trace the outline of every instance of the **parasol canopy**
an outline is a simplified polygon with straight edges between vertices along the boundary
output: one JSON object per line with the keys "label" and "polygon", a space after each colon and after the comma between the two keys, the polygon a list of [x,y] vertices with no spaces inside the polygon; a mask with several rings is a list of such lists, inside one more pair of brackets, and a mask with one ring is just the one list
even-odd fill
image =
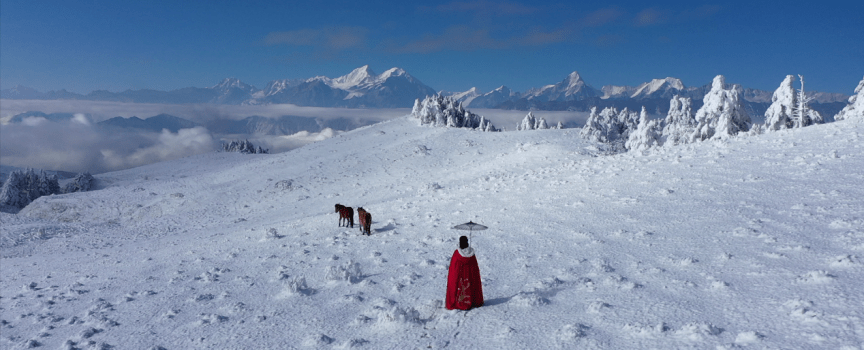
{"label": "parasol canopy", "polygon": [[488,228],[489,227],[470,221],[469,222],[454,226],[453,229],[466,230],[472,231],[476,229],[477,230],[484,230]]}
{"label": "parasol canopy", "polygon": [[469,230],[469,243],[471,239],[471,233],[473,233],[473,230],[484,230],[488,228],[489,227],[470,221],[469,222],[457,225],[453,227],[453,229],[464,230]]}

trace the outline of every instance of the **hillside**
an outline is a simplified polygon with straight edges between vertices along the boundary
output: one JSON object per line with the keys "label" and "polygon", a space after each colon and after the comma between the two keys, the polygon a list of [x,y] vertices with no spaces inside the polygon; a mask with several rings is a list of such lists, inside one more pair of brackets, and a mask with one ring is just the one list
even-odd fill
{"label": "hillside", "polygon": [[[213,153],[98,175],[98,191],[40,198],[16,215],[0,213],[1,348],[127,348],[160,349],[219,348],[734,348],[739,347],[816,349],[861,347],[864,336],[864,187],[864,123],[849,120],[749,137],[607,156],[599,146],[578,138],[579,129],[487,133],[468,130],[424,127],[406,117],[367,126],[286,153],[268,155]],[[450,227],[471,220],[490,227],[472,235],[482,274],[486,306],[469,311],[449,311],[442,308],[449,259],[462,233]],[[365,207],[372,215],[372,236],[359,236],[359,228],[338,228],[334,204]]]}

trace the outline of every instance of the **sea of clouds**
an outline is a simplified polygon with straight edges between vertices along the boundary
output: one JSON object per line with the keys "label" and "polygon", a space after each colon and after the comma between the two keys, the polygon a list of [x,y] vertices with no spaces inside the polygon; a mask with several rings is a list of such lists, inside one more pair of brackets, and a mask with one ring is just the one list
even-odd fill
{"label": "sea of clouds", "polygon": [[[201,126],[175,132],[101,128],[96,123],[118,116],[126,118],[136,116],[143,119],[163,113],[202,123],[216,119],[240,120],[250,116],[274,118],[287,115],[325,119],[340,118],[373,121],[382,121],[410,114],[410,108],[388,109],[361,109],[302,107],[288,104],[268,105],[187,105],[68,100],[0,100],[0,164],[10,166],[76,172],[105,173],[219,150],[222,142],[238,139],[247,139],[257,146],[270,149],[271,153],[280,153],[339,135],[342,131],[327,129],[319,131],[302,131],[291,135],[238,134],[227,135],[214,133]],[[512,130],[528,112],[487,109],[479,109],[472,112],[485,116],[499,128]],[[588,114],[580,112],[542,112],[535,112],[536,117],[545,117],[551,127],[560,121],[569,126],[581,126]],[[30,111],[39,111],[45,113],[74,113],[71,120],[52,121],[39,117],[26,118],[20,123],[9,123],[13,116]]]}

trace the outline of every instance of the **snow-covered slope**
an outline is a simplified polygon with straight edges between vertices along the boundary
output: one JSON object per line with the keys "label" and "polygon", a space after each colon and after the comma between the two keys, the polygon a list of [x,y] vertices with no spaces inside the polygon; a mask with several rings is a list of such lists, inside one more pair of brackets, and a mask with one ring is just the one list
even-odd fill
{"label": "snow-covered slope", "polygon": [[[864,124],[846,121],[749,137],[743,136],[637,153],[603,156],[597,146],[578,138],[579,129],[487,133],[470,130],[419,126],[416,119],[400,118],[361,128],[287,153],[270,155],[208,154],[98,176],[100,191],[40,198],[17,215],[0,214],[1,348],[306,348],[735,348],[740,347],[814,349],[860,348],[864,323],[864,188]],[[449,227],[471,220],[491,227],[473,234],[487,305],[467,312],[442,309],[448,261],[462,233]],[[336,203],[367,209],[372,215],[372,236],[359,236],[359,228],[337,228]]]}

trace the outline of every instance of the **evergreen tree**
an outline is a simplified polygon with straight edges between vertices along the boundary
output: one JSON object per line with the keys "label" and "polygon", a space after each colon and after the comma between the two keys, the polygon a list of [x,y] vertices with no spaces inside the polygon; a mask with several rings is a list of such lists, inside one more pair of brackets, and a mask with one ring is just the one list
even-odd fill
{"label": "evergreen tree", "polygon": [[692,100],[688,97],[683,97],[676,95],[670,101],[670,107],[666,117],[663,123],[664,125],[662,133],[661,142],[664,146],[673,146],[679,144],[690,142],[690,135],[694,132],[696,124],[695,120],[692,114]]}
{"label": "evergreen tree", "polygon": [[660,145],[660,137],[662,132],[659,120],[649,120],[645,107],[643,105],[640,115],[640,119],[636,129],[630,132],[625,146],[626,149],[640,151],[645,150],[651,147],[655,147]]}
{"label": "evergreen tree", "polygon": [[752,123],[750,118],[745,109],[741,100],[743,93],[738,85],[730,89],[725,89],[725,76],[719,75],[714,78],[711,90],[703,97],[703,106],[696,112],[695,119],[697,125],[694,132],[691,136],[691,141],[700,141],[710,139],[725,139],[743,131],[749,131]]}
{"label": "evergreen tree", "polygon": [[854,94],[848,100],[848,105],[845,107],[834,117],[836,121],[856,119],[860,121],[864,121],[864,79],[862,79],[854,90]]}

